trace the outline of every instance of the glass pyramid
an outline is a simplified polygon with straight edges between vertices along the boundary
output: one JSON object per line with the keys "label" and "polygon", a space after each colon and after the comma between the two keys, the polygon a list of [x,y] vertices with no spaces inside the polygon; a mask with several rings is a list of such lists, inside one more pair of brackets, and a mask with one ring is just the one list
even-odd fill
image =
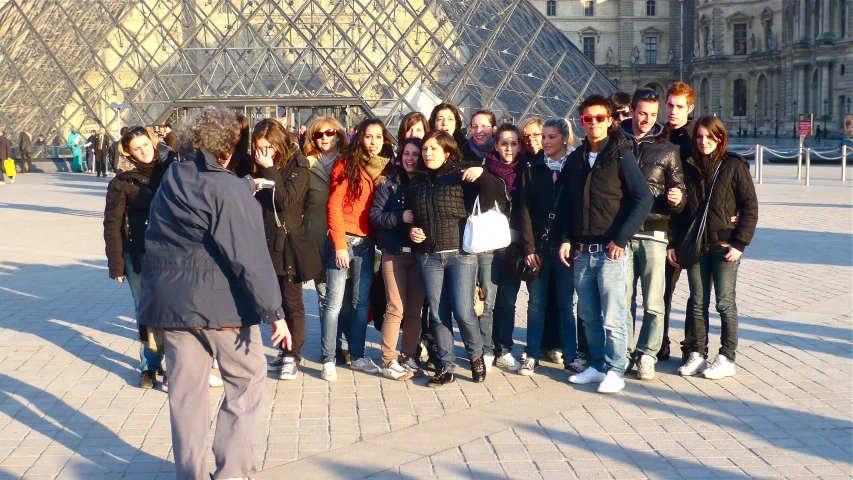
{"label": "glass pyramid", "polygon": [[581,98],[592,92],[610,94],[615,88],[528,0],[0,0],[0,124],[15,133],[27,126],[33,134],[66,136],[71,126],[87,130],[102,125],[115,133],[120,125],[179,121],[183,110],[217,102],[245,109],[254,116],[294,115],[293,124],[309,120],[300,108],[330,107],[351,123],[367,116],[379,116],[394,129],[402,115],[415,109],[428,113],[439,100],[458,104],[467,120],[476,109],[491,108],[499,119],[521,120],[533,114],[572,117]]}

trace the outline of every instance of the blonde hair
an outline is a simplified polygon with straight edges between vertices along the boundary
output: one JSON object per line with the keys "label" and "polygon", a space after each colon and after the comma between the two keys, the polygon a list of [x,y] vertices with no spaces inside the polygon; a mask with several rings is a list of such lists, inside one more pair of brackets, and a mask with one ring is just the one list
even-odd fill
{"label": "blonde hair", "polygon": [[332,117],[324,116],[313,119],[308,126],[305,134],[306,138],[303,148],[305,156],[319,156],[321,152],[317,147],[312,135],[320,130],[325,126],[330,127],[336,131],[337,143],[338,152],[342,153],[346,151],[347,145],[347,136],[342,124]]}

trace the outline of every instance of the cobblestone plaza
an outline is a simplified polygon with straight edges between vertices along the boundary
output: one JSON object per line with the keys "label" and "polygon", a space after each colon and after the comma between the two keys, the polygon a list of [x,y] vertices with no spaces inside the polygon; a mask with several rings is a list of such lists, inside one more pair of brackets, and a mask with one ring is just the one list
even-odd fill
{"label": "cobblestone plaza", "polygon": [[[739,284],[740,338],[737,375],[719,382],[676,376],[677,356],[658,365],[658,379],[641,383],[628,374],[624,392],[603,398],[590,386],[571,386],[563,369],[547,362],[530,378],[493,369],[484,384],[473,384],[463,362],[458,382],[441,389],[426,388],[426,378],[402,383],[340,368],[337,383],[319,379],[319,325],[313,288],[304,289],[309,325],[305,367],[296,381],[267,380],[261,419],[255,443],[262,479],[309,478],[748,478],[849,478],[853,471],[853,344],[851,340],[853,259],[851,189],[837,181],[837,168],[813,167],[812,187],[799,186],[785,179],[796,167],[768,165],[764,185],[757,185],[762,217],[754,241],[744,254]],[[20,176],[15,184],[0,187],[0,418],[0,478],[138,479],[175,478],[166,393],[136,388],[138,348],[132,299],[128,287],[109,280],[103,251],[102,222],[106,180],[64,173]],[[672,340],[681,340],[687,285],[683,279],[676,293]],[[526,297],[522,289],[515,332],[517,356],[526,337]],[[368,326],[368,355],[378,359],[378,332]],[[719,343],[719,319],[712,313],[712,352]],[[212,390],[211,405],[219,407],[221,390]]]}

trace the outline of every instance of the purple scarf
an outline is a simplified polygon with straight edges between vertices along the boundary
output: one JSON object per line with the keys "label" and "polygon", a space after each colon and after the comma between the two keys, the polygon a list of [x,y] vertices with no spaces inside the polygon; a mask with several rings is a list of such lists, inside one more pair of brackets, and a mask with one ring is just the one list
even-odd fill
{"label": "purple scarf", "polygon": [[497,153],[493,151],[488,153],[484,159],[484,167],[491,173],[502,179],[506,184],[506,192],[507,196],[511,197],[513,193],[520,185],[521,173],[527,163],[517,158],[513,163],[507,164],[502,161]]}

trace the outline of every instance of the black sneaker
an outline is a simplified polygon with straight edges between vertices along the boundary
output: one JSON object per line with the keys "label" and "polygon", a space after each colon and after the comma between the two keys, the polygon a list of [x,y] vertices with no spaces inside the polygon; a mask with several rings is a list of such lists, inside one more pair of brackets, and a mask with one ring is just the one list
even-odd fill
{"label": "black sneaker", "polygon": [[346,349],[337,349],[335,356],[335,363],[339,365],[346,365],[351,363],[350,351]]}
{"label": "black sneaker", "polygon": [[481,383],[485,381],[486,377],[486,370],[484,358],[482,357],[472,360],[471,364],[472,374],[472,380],[476,383]]}
{"label": "black sneaker", "polygon": [[428,386],[434,388],[443,386],[454,381],[454,373],[445,367],[441,367],[435,375],[428,381]]}
{"label": "black sneaker", "polygon": [[154,388],[156,382],[155,371],[153,370],[148,370],[141,372],[138,388],[146,389],[150,389]]}
{"label": "black sneaker", "polygon": [[670,342],[669,338],[664,338],[661,347],[656,356],[659,361],[667,361],[670,357]]}

